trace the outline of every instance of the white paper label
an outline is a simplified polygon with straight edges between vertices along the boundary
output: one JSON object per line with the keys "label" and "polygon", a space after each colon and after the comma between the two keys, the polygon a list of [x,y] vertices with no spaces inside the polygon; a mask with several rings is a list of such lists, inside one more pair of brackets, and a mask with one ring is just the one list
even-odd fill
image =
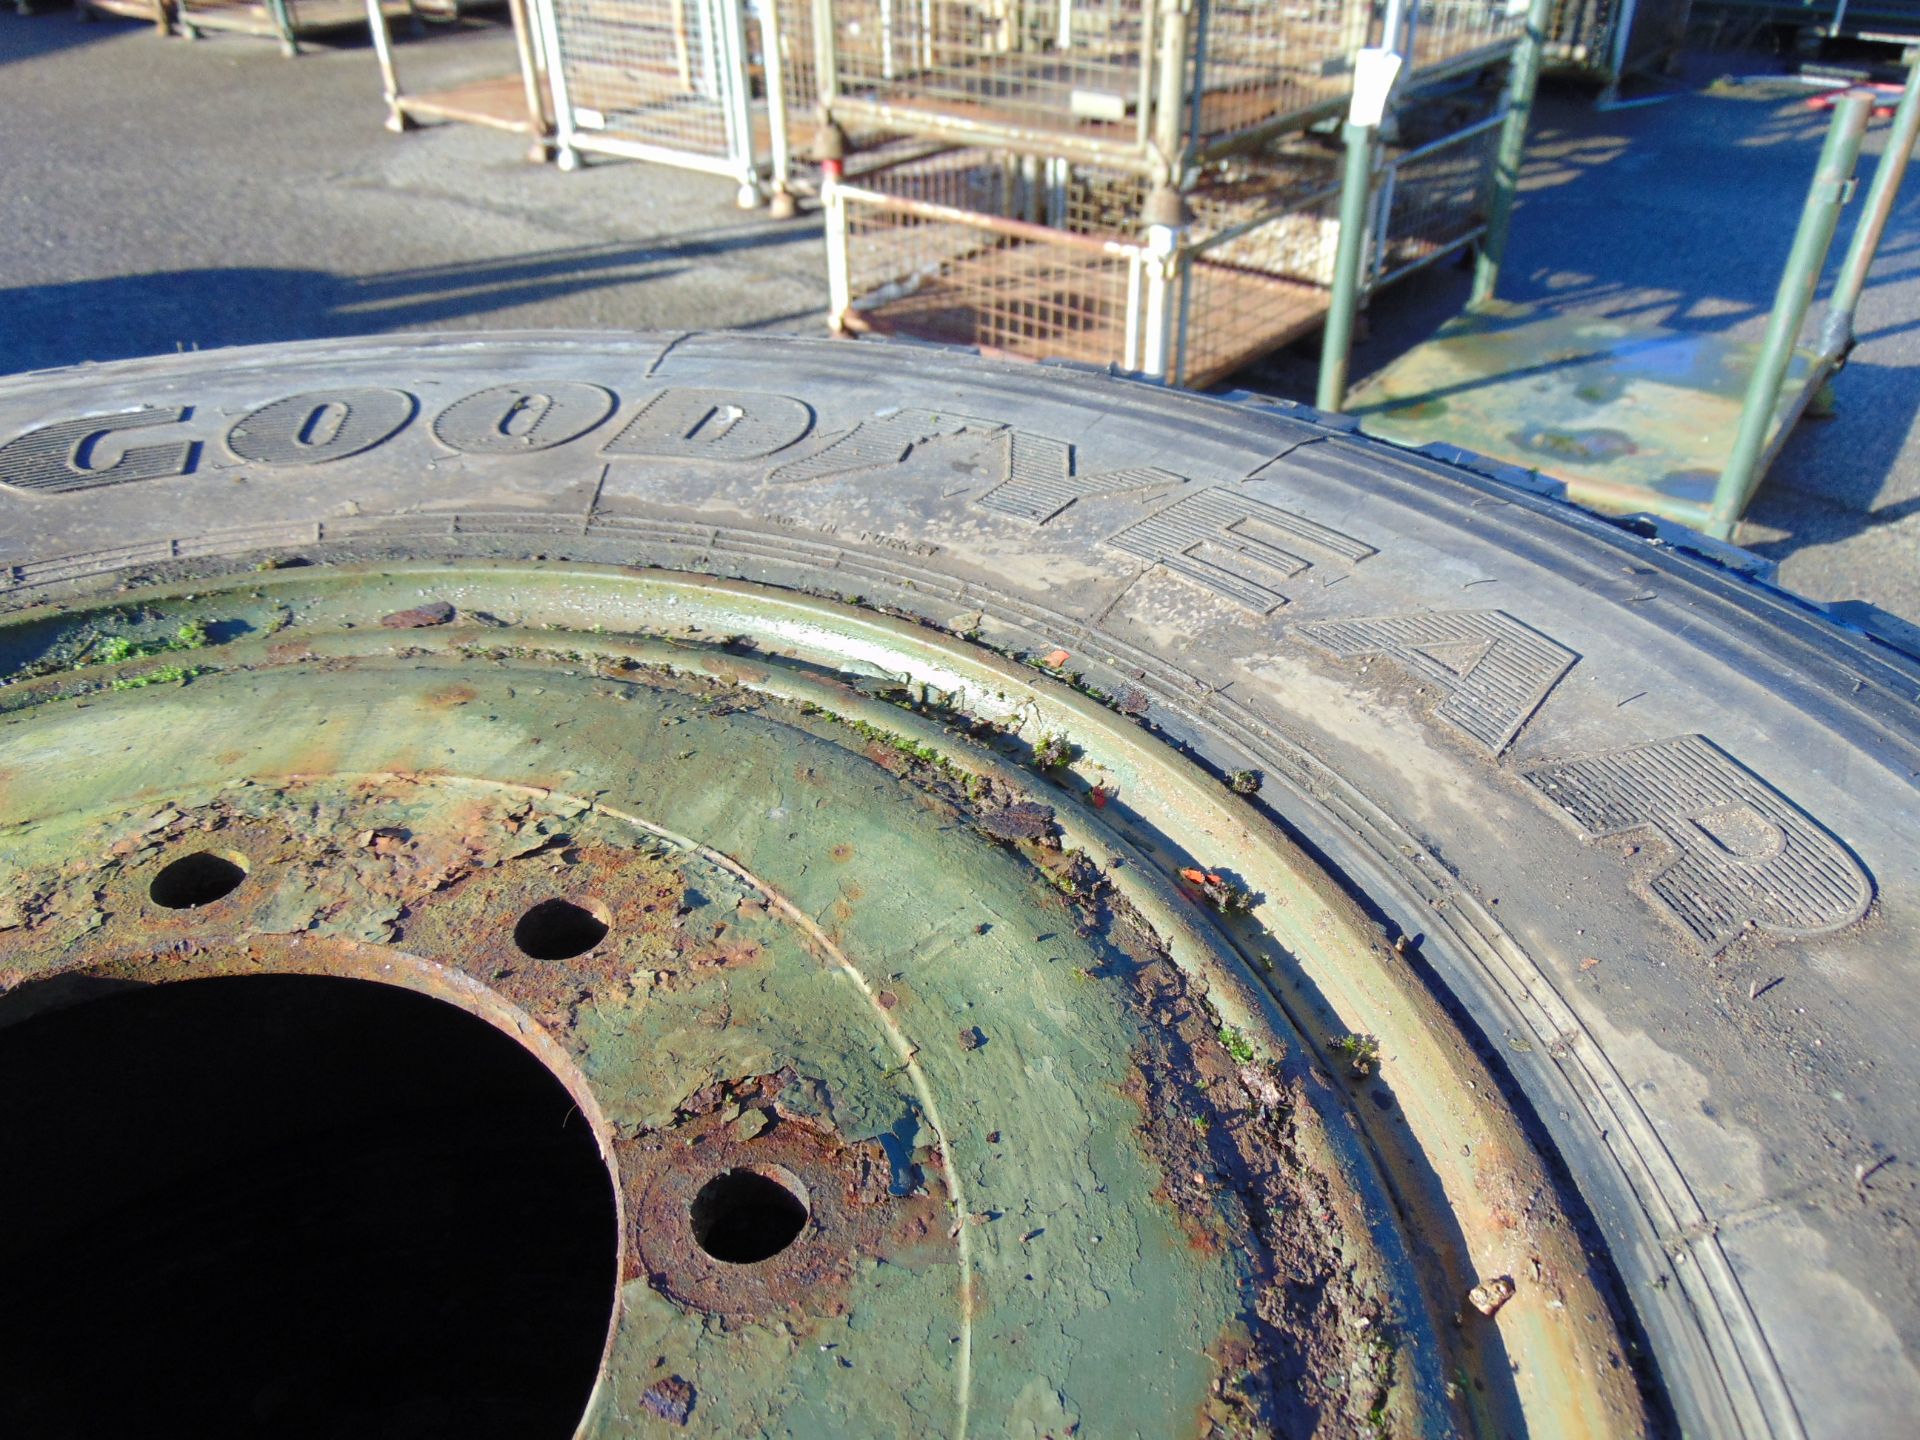
{"label": "white paper label", "polygon": [[1403,58],[1393,51],[1369,46],[1357,51],[1354,70],[1354,91],[1348,119],[1352,125],[1371,128],[1379,125],[1403,64]]}

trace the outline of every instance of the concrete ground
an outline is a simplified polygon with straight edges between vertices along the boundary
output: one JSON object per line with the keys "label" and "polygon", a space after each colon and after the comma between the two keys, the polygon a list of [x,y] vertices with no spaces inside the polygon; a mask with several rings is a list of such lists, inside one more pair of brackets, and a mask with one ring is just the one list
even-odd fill
{"label": "concrete ground", "polygon": [[[0,21],[0,372],[196,347],[405,330],[516,327],[727,327],[818,332],[827,298],[818,220],[774,221],[735,209],[730,182],[660,167],[603,161],[572,174],[524,163],[522,138],[458,125],[388,134],[372,51],[357,41],[287,61],[271,43],[236,37],[164,42],[136,22],[85,23],[62,11]],[[1825,123],[1797,86],[1708,82],[1762,67],[1736,56],[1697,60],[1687,89],[1658,104],[1599,113],[1579,90],[1550,93],[1539,112],[1502,297],[1677,327],[1759,335]],[[1895,214],[1858,324],[1863,341],[1838,385],[1839,415],[1798,429],[1760,494],[1744,542],[1780,561],[1782,581],[1818,599],[1860,598],[1920,622],[1920,175]],[[1464,297],[1465,275],[1443,267],[1380,297],[1354,367],[1363,376],[1430,335]],[[430,39],[400,45],[403,78],[418,86],[454,82],[511,66],[511,44],[494,28],[432,29]],[[1259,365],[1232,383],[1294,398],[1312,397],[1311,343]]]}

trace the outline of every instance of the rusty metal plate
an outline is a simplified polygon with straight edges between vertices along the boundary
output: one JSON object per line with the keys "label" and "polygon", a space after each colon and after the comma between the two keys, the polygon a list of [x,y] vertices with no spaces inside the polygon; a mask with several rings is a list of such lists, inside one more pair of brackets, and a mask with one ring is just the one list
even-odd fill
{"label": "rusty metal plate", "polygon": [[[1706,519],[1716,481],[1728,458],[1758,347],[1753,343],[1593,317],[1545,315],[1535,307],[1496,302],[1446,323],[1433,341],[1415,348],[1355,389],[1349,408],[1366,433],[1409,446],[1446,443],[1563,481],[1569,499],[1607,512],[1648,511],[1698,526]],[[1802,412],[1823,373],[1804,350],[1793,359],[1766,453],[1771,456]]]}

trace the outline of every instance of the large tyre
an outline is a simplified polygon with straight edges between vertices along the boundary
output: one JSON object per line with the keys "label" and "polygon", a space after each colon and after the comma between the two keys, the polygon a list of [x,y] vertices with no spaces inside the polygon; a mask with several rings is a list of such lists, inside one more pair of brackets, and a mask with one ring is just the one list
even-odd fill
{"label": "large tyre", "polygon": [[[985,1200],[929,1233],[974,1243],[960,1408],[915,1416],[938,1433],[1164,1433],[1160,1408],[1204,1380],[1199,1424],[1384,1429],[1850,1436],[1903,1433],[1919,1409],[1920,1267],[1912,1161],[1920,1152],[1920,1047],[1915,1046],[1920,662],[1716,558],[1588,516],[1514,481],[1370,442],[1304,409],[1179,394],[1069,368],[1002,365],[930,350],[738,336],[521,335],[339,342],[177,356],[0,380],[0,600],[6,607],[0,797],[17,907],[0,940],[0,976],[19,998],[76,969],[143,977],[103,879],[83,929],[54,897],[63,818],[235,783],[235,777],[427,768],[373,761],[386,690],[361,688],[294,761],[220,717],[245,685],[258,716],[369,665],[514,670],[556,628],[570,637],[543,665],[593,686],[671,666],[675,635],[712,677],[792,701],[802,670],[847,698],[813,701],[965,782],[952,814],[986,794],[995,840],[1032,840],[1001,785],[1043,798],[1131,907],[1205,994],[1234,1063],[1257,1033],[1275,1068],[1219,1070],[1234,1113],[1270,1110],[1286,1082],[1323,1121],[1324,1141],[1298,1151],[1347,1246],[1373,1250],[1375,1312],[1315,1290],[1349,1329],[1388,1325],[1398,1350],[1351,1415],[1337,1393],[1368,1351],[1257,1335],[1237,1361],[1203,1334],[1209,1374],[1162,1380],[1095,1374],[1012,1325],[1012,1253],[1044,1247],[1045,1220],[1000,1219]],[[589,1425],[885,1430],[881,1401],[830,1415],[813,1378],[729,1411],[724,1379],[648,1370],[617,1325]],[[652,1257],[625,1270],[624,1316],[650,1284],[691,1309],[726,1307]],[[110,739],[138,733],[209,768],[119,777]],[[741,859],[717,814],[652,816],[718,864]],[[562,749],[621,724],[553,682]],[[994,1024],[950,1012],[925,1032],[992,1058]],[[961,1337],[923,1327],[896,1342],[945,1375]],[[508,993],[509,1024],[559,1033],[584,1022]],[[608,774],[590,788],[607,811],[648,808]],[[813,946],[842,942],[826,912],[793,907]],[[640,1250],[662,1179],[627,1196]],[[436,953],[403,916],[375,948]],[[642,1143],[598,1093],[608,1150]],[[1250,1201],[1244,1248],[1279,1243]],[[990,1191],[995,1171],[961,1157],[951,1174]],[[330,927],[251,916],[246,935]],[[612,631],[658,646],[608,661]],[[210,622],[165,654],[182,615]],[[1293,1369],[1256,1356],[1296,1341]],[[1138,1385],[1137,1409],[1093,1392]]]}

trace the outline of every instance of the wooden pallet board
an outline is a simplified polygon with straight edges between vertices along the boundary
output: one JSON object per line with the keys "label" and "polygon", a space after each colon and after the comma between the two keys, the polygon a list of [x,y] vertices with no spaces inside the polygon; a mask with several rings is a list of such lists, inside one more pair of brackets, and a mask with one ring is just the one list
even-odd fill
{"label": "wooden pallet board", "polygon": [[475,80],[436,91],[402,95],[397,102],[403,112],[411,117],[469,123],[521,133],[539,134],[546,128],[541,119],[529,112],[525,82],[521,74],[516,71]]}

